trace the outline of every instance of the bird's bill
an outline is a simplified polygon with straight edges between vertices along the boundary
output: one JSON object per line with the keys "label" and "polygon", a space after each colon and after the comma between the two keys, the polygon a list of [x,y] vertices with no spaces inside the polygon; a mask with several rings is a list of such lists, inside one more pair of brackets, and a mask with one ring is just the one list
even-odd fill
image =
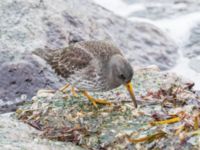
{"label": "bird's bill", "polygon": [[131,97],[134,104],[135,108],[137,108],[137,104],[134,92],[133,87],[131,83],[132,82],[129,82],[125,84],[126,87]]}

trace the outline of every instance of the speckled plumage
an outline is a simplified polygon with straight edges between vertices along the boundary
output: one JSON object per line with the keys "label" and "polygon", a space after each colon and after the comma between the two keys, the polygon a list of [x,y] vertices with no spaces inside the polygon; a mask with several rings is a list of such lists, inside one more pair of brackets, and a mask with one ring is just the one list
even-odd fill
{"label": "speckled plumage", "polygon": [[[108,77],[116,75],[114,74],[110,74],[111,67],[110,66],[111,62],[111,58],[115,58],[112,56],[116,56],[116,63],[119,56],[119,62],[122,58],[122,64],[125,60],[125,65],[120,68],[128,69],[127,76],[128,80],[123,82],[127,82],[131,79],[133,74],[132,69],[129,64],[123,56],[119,49],[110,43],[101,41],[87,41],[85,42],[79,42],[66,48],[60,49],[53,51],[41,51],[41,50],[34,52],[38,55],[46,60],[50,64],[57,74],[65,78],[67,82],[68,82],[73,86],[81,90],[94,91],[107,91],[112,89],[122,84],[122,82],[117,82]],[[116,64],[111,64],[114,66]],[[115,62],[115,59],[112,60]]]}

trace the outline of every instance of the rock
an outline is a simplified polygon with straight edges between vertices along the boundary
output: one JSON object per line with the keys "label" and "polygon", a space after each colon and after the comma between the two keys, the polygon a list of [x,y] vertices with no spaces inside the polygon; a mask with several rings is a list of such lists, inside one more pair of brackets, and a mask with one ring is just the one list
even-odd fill
{"label": "rock", "polygon": [[191,31],[191,33],[189,38],[188,43],[185,44],[183,51],[184,56],[190,58],[194,58],[200,56],[200,24],[196,25]]}
{"label": "rock", "polygon": [[[56,2],[53,0],[44,1],[44,0],[2,0],[0,3],[0,53],[2,54],[0,57],[0,82],[2,82],[0,96],[3,101],[13,101],[21,95],[19,94],[26,94],[28,98],[34,95],[37,89],[49,87],[56,88],[61,85],[60,78],[57,77],[45,63],[41,64],[36,62],[40,59],[31,58],[30,53],[37,48],[46,48],[55,49],[65,47],[72,43],[84,40],[107,40],[111,41],[121,48],[125,55],[134,66],[139,65],[144,66],[154,64],[158,65],[163,70],[167,69],[175,65],[177,56],[177,49],[175,43],[156,27],[150,24],[139,22],[131,22],[126,20],[95,4],[89,0],[77,0],[73,1],[69,0],[60,0]],[[29,59],[25,59],[26,55],[29,55]]]}
{"label": "rock", "polygon": [[[48,69],[42,64],[37,60],[32,57],[27,57],[22,60],[3,63],[0,67],[0,99],[2,99],[4,103],[1,103],[0,108],[1,106],[0,112],[8,111],[11,109],[15,109],[15,108],[18,103],[22,103],[23,101],[30,100],[32,96],[36,93],[39,88],[56,89],[60,88],[65,83],[63,79],[59,77],[50,69]],[[8,108],[9,105],[12,108]]]}
{"label": "rock", "polygon": [[191,68],[195,71],[199,73],[200,73],[200,59],[196,59],[194,58],[190,60],[189,64],[190,68]]}
{"label": "rock", "polygon": [[24,149],[39,150],[37,149],[47,150],[51,149],[58,150],[68,149],[73,150],[83,150],[83,149],[71,143],[67,142],[49,141],[51,140],[42,139],[35,135],[40,134],[40,132],[39,131],[23,123],[18,121],[11,113],[6,114],[0,115],[0,145],[1,149],[6,150],[20,150]]}

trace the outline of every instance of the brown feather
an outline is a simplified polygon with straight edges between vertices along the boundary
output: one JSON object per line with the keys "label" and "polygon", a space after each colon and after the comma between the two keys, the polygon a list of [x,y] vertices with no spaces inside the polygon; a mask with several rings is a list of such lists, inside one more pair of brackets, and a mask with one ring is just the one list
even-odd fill
{"label": "brown feather", "polygon": [[50,64],[57,74],[62,76],[63,77],[67,78],[76,71],[77,71],[86,67],[90,62],[92,58],[88,53],[79,48],[72,46],[59,50],[56,51],[58,52],[54,52],[54,55],[51,60],[50,58],[48,62]]}
{"label": "brown feather", "polygon": [[76,44],[81,46],[80,47],[84,48],[85,49],[89,52],[92,53],[93,56],[98,58],[100,60],[104,62],[104,61],[108,61],[113,55],[118,54],[122,55],[121,51],[116,47],[112,44],[108,42],[100,41],[89,41],[85,42],[80,42]]}

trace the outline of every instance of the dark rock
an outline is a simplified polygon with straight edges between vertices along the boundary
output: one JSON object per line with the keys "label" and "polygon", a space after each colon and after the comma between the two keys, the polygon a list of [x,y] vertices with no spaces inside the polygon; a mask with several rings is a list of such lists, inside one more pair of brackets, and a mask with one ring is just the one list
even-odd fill
{"label": "dark rock", "polygon": [[[12,107],[15,108],[14,105],[13,104],[21,103],[22,101],[31,99],[31,97],[35,95],[38,89],[44,88],[51,89],[56,89],[62,86],[64,83],[62,79],[56,76],[54,72],[38,62],[38,60],[31,57],[27,57],[24,59],[19,61],[7,62],[1,65],[0,70],[0,99],[1,99],[6,102],[4,103],[6,104],[7,101],[12,101],[12,103],[8,103],[13,105]],[[20,98],[23,96],[27,97],[25,98],[27,99]],[[1,111],[5,109],[2,107],[0,110]],[[7,107],[9,106],[6,105],[2,105],[2,106]]]}

